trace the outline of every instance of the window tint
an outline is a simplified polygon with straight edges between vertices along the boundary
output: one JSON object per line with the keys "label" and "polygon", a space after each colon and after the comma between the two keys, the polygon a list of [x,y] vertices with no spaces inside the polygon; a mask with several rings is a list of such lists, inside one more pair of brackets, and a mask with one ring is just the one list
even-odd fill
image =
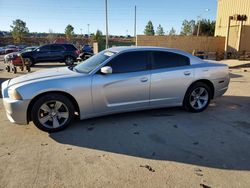
{"label": "window tint", "polygon": [[152,69],[170,68],[174,67],[185,66],[190,65],[190,61],[188,57],[179,54],[168,52],[153,52],[153,56],[154,60],[152,65]]}
{"label": "window tint", "polygon": [[63,45],[65,46],[67,50],[72,51],[78,50],[77,49],[74,45],[68,44],[67,45]]}
{"label": "window tint", "polygon": [[110,62],[107,66],[111,66],[113,70],[113,73],[126,73],[131,72],[142,71],[147,70],[147,53],[145,52],[128,52],[120,55],[119,55]]}
{"label": "window tint", "polygon": [[46,51],[50,51],[50,46],[48,45],[44,46],[43,45],[40,49],[40,51],[45,52]]}
{"label": "window tint", "polygon": [[65,50],[63,46],[57,45],[52,45],[51,47],[51,51],[61,51]]}

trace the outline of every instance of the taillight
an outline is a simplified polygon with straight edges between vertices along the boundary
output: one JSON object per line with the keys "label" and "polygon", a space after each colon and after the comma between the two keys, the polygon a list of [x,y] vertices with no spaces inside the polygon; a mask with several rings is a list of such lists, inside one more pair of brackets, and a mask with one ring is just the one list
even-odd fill
{"label": "taillight", "polygon": [[75,53],[78,55],[80,55],[80,50],[76,50]]}

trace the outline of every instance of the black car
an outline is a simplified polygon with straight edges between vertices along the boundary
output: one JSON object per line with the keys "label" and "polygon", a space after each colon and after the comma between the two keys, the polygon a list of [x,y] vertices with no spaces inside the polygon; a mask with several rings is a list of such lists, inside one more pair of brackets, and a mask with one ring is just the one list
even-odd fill
{"label": "black car", "polygon": [[30,62],[30,65],[34,65],[35,63],[42,62],[65,62],[65,64],[69,66],[74,64],[79,54],[79,52],[75,46],[71,44],[47,44],[49,45],[44,45],[30,52],[27,52],[21,53],[22,57],[24,58],[26,62]]}

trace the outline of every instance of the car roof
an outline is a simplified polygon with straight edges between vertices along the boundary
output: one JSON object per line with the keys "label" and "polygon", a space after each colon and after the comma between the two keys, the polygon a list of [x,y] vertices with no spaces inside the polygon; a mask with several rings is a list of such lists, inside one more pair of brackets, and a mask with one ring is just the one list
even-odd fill
{"label": "car roof", "polygon": [[188,53],[177,49],[171,48],[158,47],[152,46],[123,46],[119,47],[113,47],[107,50],[112,51],[118,53],[128,51],[141,51],[146,50],[161,51],[165,51],[177,53],[182,54],[187,56],[191,55]]}
{"label": "car roof", "polygon": [[162,51],[176,53],[188,57],[193,60],[193,64],[200,63],[203,61],[197,57],[194,56],[189,53],[188,53],[184,51],[172,48],[157,47],[153,46],[122,46],[120,47],[113,47],[106,50],[109,51],[117,53],[127,52],[134,51],[144,51],[142,50],[149,51],[149,50],[156,51]]}

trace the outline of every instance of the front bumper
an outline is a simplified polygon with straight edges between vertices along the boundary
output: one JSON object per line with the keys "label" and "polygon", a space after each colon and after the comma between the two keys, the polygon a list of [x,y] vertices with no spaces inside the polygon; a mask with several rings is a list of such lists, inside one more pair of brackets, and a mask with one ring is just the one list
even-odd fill
{"label": "front bumper", "polygon": [[3,102],[6,112],[6,114],[9,120],[13,123],[19,124],[26,125],[28,124],[27,115],[28,106],[30,101],[31,100],[15,100],[8,98],[3,98]]}

